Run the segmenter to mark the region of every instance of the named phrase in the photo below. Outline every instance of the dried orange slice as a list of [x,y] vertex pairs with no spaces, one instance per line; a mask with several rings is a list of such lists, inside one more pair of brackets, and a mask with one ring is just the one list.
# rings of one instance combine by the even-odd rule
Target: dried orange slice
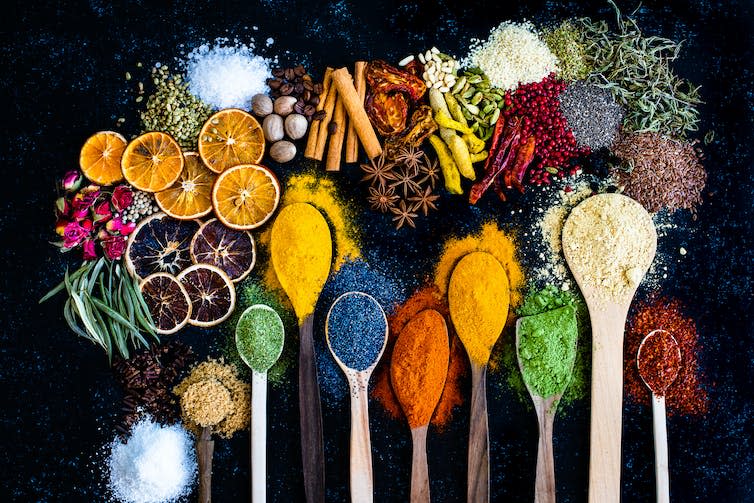
[[192,305],[186,290],[180,282],[172,275],[165,273],[155,273],[144,279],[140,286],[141,291],[155,325],[155,331],[160,334],[171,334],[176,332],[186,325],[191,314]]
[[148,132],[132,140],[125,149],[121,162],[122,171],[125,178],[131,185],[140,190],[150,192],[157,192],[167,189],[177,181],[184,167],[184,159],[179,145],[170,135],[160,132]]
[[188,323],[196,326],[207,327],[217,325],[229,317],[235,307],[236,292],[233,284],[227,274],[217,267],[205,264],[198,264],[188,268],[179,274],[177,278],[185,288],[191,301],[192,311]]
[[199,222],[194,220],[177,220],[169,217],[163,213],[157,213],[141,221],[130,236],[124,255],[126,268],[133,276],[144,278],[158,272],[176,274],[192,264],[190,252],[190,245],[194,235],[200,227]]
[[215,218],[203,224],[192,239],[190,253],[194,263],[203,263],[217,266],[227,274],[233,282],[238,282],[245,278],[254,267],[256,255],[254,239],[249,231],[230,229]]
[[99,185],[111,185],[122,180],[123,176],[121,169],[121,159],[127,144],[127,139],[117,132],[109,131],[101,131],[88,138],[82,147],[79,160],[81,170],[88,179]]
[[212,210],[211,191],[217,175],[207,168],[196,153],[184,153],[184,168],[178,179],[170,188],[156,193],[155,198],[159,207],[170,216],[177,219],[194,219],[208,214]]
[[258,164],[264,155],[265,141],[262,129],[258,121],[250,114],[241,109],[223,109],[211,116],[202,127],[198,140],[198,149],[200,157],[211,170],[220,174],[229,168],[242,164]]
[[247,230],[257,228],[266,222],[272,215],[278,206],[280,198],[280,185],[274,174],[266,167],[259,165],[247,164],[231,168],[221,174],[216,181],[212,193],[212,202],[218,219],[225,225],[234,229]]

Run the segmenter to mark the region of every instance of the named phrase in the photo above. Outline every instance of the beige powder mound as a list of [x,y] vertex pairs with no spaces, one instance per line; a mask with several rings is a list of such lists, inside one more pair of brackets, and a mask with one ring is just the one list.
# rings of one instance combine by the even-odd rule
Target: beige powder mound
[[639,203],[628,197],[618,194],[600,194],[589,198],[572,210],[563,227],[563,249],[572,270],[582,278],[582,287],[594,290],[598,301],[603,307],[609,302],[621,302],[632,296],[651,264],[656,251],[657,235],[651,216]]

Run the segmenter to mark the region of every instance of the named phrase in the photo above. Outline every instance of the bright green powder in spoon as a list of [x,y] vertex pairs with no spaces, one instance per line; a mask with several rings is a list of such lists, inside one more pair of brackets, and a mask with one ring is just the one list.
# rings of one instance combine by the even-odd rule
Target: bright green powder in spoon
[[284,328],[282,320],[275,310],[267,306],[259,304],[247,308],[240,318],[236,328],[236,343],[239,354],[246,364],[254,371],[263,373],[268,371],[279,358],[283,348],[284,336]]
[[519,328],[519,352],[523,378],[528,387],[537,395],[547,397],[562,393],[567,387],[571,377],[576,356],[576,346],[578,331],[574,308],[570,305],[535,315],[521,318]]

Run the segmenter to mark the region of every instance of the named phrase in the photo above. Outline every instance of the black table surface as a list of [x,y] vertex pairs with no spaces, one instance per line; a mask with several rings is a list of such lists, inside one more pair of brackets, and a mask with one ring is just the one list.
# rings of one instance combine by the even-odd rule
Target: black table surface
[[[108,497],[102,469],[118,412],[120,394],[101,350],[77,338],[63,323],[60,299],[38,306],[37,301],[75,260],[60,255],[47,242],[52,238],[54,183],[62,173],[75,167],[81,142],[94,131],[114,128],[117,117],[127,118],[123,130],[130,135],[137,130],[136,108],[123,75],[137,64],[169,63],[194,46],[224,36],[248,42],[253,37],[266,55],[279,54],[281,63],[304,61],[316,75],[324,68],[377,57],[393,61],[433,45],[461,55],[471,37],[484,37],[490,28],[507,19],[546,22],[572,16],[614,19],[607,2],[530,2],[455,1],[386,2],[271,0],[259,2],[131,2],[117,6],[101,0],[62,2],[28,1],[15,3],[1,13],[3,47],[0,51],[2,102],[6,120],[0,140],[2,174],[0,208],[0,313],[0,382],[2,386],[0,495],[3,501],[104,501]],[[680,298],[698,324],[704,347],[703,364],[712,384],[709,414],[700,418],[673,417],[668,422],[672,499],[679,502],[702,501],[733,502],[754,501],[752,441],[754,362],[752,291],[752,206],[753,82],[754,9],[750,1],[647,1],[636,15],[646,32],[686,40],[678,72],[701,86],[704,100],[701,133],[713,128],[716,141],[705,147],[708,188],[697,221],[681,216],[682,228],[660,245],[664,251],[686,247],[689,255],[673,262],[671,278],[661,287],[664,294]],[[532,501],[537,427],[531,406],[500,392],[490,396],[492,501]],[[295,385],[269,390],[269,499],[274,502],[303,500]],[[403,422],[391,420],[373,403],[371,420],[376,501],[407,501],[410,475],[410,436]],[[555,439],[559,501],[587,501],[589,400],[557,419]],[[650,501],[655,497],[651,411],[627,405],[624,411],[622,495],[624,501]],[[446,433],[429,435],[430,467],[433,501],[464,501],[468,401]],[[328,501],[348,501],[348,404],[324,404]],[[248,433],[242,433],[232,440],[216,442],[214,501],[248,500]],[[376,255],[404,254],[409,261],[426,247],[436,251],[439,238],[453,232],[454,221],[442,215],[429,220],[413,242],[392,231],[388,222],[376,226]],[[208,337],[189,330],[185,340],[196,343]],[[620,5],[626,13],[636,6],[623,0]],[[264,47],[267,36],[275,39],[271,47]]]

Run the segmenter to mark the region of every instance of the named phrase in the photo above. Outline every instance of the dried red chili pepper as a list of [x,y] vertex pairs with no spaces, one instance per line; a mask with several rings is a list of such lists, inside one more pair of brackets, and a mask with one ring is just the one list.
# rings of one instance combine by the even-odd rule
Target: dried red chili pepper
[[384,136],[389,136],[401,133],[406,129],[409,105],[405,94],[401,93],[375,93],[370,91],[366,99],[365,108],[371,122],[377,129],[380,134]]
[[423,80],[417,76],[405,71],[392,66],[382,60],[375,60],[368,63],[365,70],[365,75],[367,82],[374,93],[392,93],[397,92],[406,93],[412,101],[418,101],[425,93],[427,88]]
[[505,186],[508,188],[516,187],[520,192],[524,192],[523,181],[526,170],[533,160],[536,146],[536,139],[532,134],[518,149],[514,165],[505,171],[504,176]]

